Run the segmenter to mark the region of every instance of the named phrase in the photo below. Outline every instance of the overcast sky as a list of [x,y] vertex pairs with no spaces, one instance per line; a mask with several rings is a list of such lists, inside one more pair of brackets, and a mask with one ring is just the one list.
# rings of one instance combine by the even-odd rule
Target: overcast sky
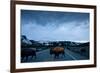
[[21,33],[22,35],[26,35],[28,39],[30,39],[38,41],[89,41],[89,13],[84,13],[68,12],[63,12],[47,11],[42,11],[26,10],[21,10]]

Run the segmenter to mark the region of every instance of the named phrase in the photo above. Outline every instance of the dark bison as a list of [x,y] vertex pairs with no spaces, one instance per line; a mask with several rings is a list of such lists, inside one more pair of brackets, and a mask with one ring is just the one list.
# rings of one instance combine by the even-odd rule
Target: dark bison
[[80,51],[82,53],[86,52],[86,49],[85,48],[81,48]]
[[35,59],[36,57],[36,50],[31,48],[22,48],[21,51],[21,55],[22,61],[25,57],[27,61],[28,59],[29,55],[32,59],[34,55]]
[[58,58],[61,53],[64,57],[65,56],[65,52],[63,47],[56,47],[51,49],[50,48],[50,53],[51,55],[54,54],[54,58]]

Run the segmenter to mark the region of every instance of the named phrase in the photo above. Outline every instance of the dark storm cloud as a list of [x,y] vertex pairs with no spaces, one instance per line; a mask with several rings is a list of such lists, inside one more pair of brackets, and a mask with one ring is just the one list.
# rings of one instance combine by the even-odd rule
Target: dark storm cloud
[[89,41],[89,13],[83,13],[67,12],[63,12],[47,11],[39,11],[25,10],[21,10],[21,20],[22,30],[22,34],[24,34],[31,39],[38,40],[66,40],[81,41]]
[[66,22],[77,21],[82,21],[90,19],[89,18],[89,14],[87,13],[81,13],[69,12],[65,13],[67,12],[58,12],[50,11],[52,12],[48,11],[38,11],[26,10],[22,10],[21,12],[22,22],[23,24],[27,24],[31,22],[33,23],[37,23],[37,25],[47,25],[48,23],[52,23],[51,26],[54,22],[55,25],[58,24]]

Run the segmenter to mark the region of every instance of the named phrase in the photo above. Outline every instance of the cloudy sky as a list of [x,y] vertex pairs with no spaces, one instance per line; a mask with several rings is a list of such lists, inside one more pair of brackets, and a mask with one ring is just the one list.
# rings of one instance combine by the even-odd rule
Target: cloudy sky
[[64,41],[62,40],[66,41],[64,40],[69,41],[89,41],[89,13],[85,13],[73,12],[64,12],[48,11],[42,11],[26,10],[21,10],[21,33],[22,35],[26,35],[28,39],[32,39],[38,41]]

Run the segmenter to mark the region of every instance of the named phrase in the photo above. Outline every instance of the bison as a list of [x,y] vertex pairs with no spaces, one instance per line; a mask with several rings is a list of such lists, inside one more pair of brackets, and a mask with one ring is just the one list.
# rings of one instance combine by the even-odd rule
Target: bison
[[29,55],[32,59],[34,55],[35,59],[36,57],[36,50],[31,48],[22,48],[21,51],[21,55],[22,61],[25,57],[26,59],[24,60],[28,60]]
[[54,54],[54,58],[59,58],[60,53],[61,54],[64,56],[65,56],[65,52],[63,47],[56,47],[51,49],[50,48],[50,53],[51,55]]

